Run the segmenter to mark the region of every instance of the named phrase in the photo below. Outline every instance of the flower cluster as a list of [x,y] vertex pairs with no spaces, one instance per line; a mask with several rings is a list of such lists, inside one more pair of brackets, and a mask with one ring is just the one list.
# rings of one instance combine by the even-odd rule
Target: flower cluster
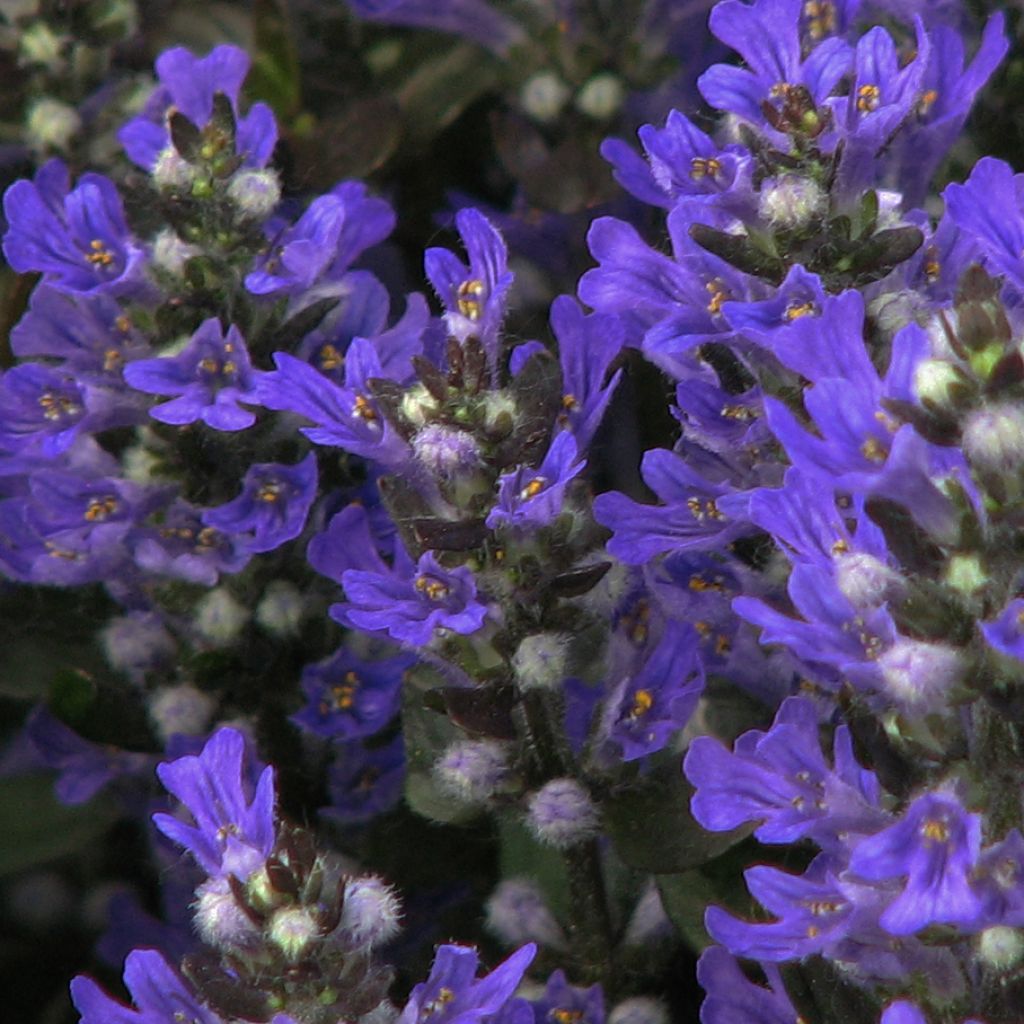
[[[1002,13],[976,29],[958,5],[721,0],[698,33],[705,7],[636,0],[616,15],[607,3],[350,0],[346,31],[365,33],[378,68],[390,60],[377,22],[448,33],[441,81],[477,62],[507,88],[489,123],[511,183],[500,210],[452,194],[451,234],[421,255],[432,296],[407,291],[395,209],[357,179],[312,188],[288,167],[314,131],[268,84],[291,59],[260,52],[258,102],[245,101],[251,59],[237,46],[161,52],[154,87],[115,132],[126,158],[76,176],[56,158],[5,191],[3,254],[28,294],[0,380],[0,564],[7,595],[77,593],[86,623],[2,761],[6,774],[53,768],[64,805],[93,800],[146,844],[159,870],[164,919],[154,919],[133,891],[114,897],[99,954],[125,963],[126,1006],[84,975],[71,984],[81,1022],[311,1024],[668,1024],[1016,1024],[1024,996],[1024,828],[1021,717],[1024,712],[1024,186],[1008,164],[987,156],[936,197],[932,183],[1008,46]],[[609,186],[585,188],[601,136],[637,128],[640,144],[605,137],[599,151],[628,198],[596,211]],[[694,121],[684,62],[700,60],[696,90],[716,117]],[[698,1009],[671,983],[689,963],[707,996]],[[546,285],[563,278],[576,288],[536,315]],[[571,259],[584,219],[590,269]]]

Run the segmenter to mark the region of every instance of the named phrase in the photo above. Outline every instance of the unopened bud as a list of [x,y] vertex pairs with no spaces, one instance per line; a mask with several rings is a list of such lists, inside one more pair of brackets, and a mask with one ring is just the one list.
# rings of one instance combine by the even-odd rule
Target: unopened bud
[[1006,926],[993,926],[982,931],[976,938],[977,955],[979,960],[988,967],[1001,973],[1005,972],[1018,965],[1024,957],[1024,936],[1020,929]]
[[404,393],[400,406],[401,413],[414,427],[422,427],[427,421],[438,409],[437,401],[422,384],[415,384]]
[[234,598],[230,591],[223,587],[217,587],[209,592],[200,600],[196,610],[195,625],[202,636],[216,646],[228,646],[236,640],[250,617],[249,611]]
[[669,1017],[667,1009],[661,1001],[650,997],[638,996],[625,1000],[614,1007],[609,1015],[607,1024],[669,1024]]
[[595,120],[606,120],[614,116],[621,109],[625,96],[625,91],[622,80],[617,76],[607,71],[593,76],[582,88],[576,96],[575,105],[580,112]]
[[512,660],[512,665],[519,687],[524,690],[535,689],[554,689],[560,686],[566,676],[571,637],[564,633],[544,632],[527,636],[520,644]]
[[963,395],[969,383],[964,371],[954,364],[942,359],[925,359],[920,362],[914,372],[914,391],[923,404],[947,410],[956,406],[959,395]]
[[287,959],[297,961],[303,956],[313,943],[321,937],[319,923],[308,908],[296,906],[288,906],[275,911],[267,926],[267,939],[280,949]]
[[217,706],[216,700],[190,683],[184,683],[179,685],[163,687],[157,690],[149,697],[148,704],[149,715],[161,739],[166,742],[172,735],[199,736],[205,733]]
[[881,673],[884,691],[899,708],[926,713],[946,706],[950,689],[959,681],[962,670],[961,658],[956,650],[941,644],[918,641],[901,637],[879,657],[876,663]]
[[367,951],[388,941],[396,935],[400,926],[401,908],[400,903],[394,891],[376,877],[361,877],[348,880],[345,884],[343,910],[339,930],[350,948]]
[[255,618],[259,625],[276,637],[281,638],[297,636],[305,610],[305,599],[296,586],[287,580],[273,580],[267,586],[255,611]]
[[560,849],[566,849],[596,835],[599,824],[599,813],[590,796],[580,783],[571,778],[558,778],[550,781],[528,799],[527,824],[535,836],[542,842]]
[[281,189],[277,174],[272,170],[251,170],[240,172],[234,175],[227,187],[227,195],[244,219],[263,221],[274,211],[280,201]]
[[158,667],[173,657],[177,650],[175,642],[157,615],[151,612],[136,611],[113,619],[101,632],[101,641],[110,666],[136,678],[146,671]]
[[785,175],[779,178],[766,180],[762,185],[759,197],[759,215],[772,229],[791,230],[805,227],[825,214],[828,208],[828,197],[818,184],[810,179],[795,175]]
[[435,766],[434,771],[439,784],[455,798],[469,804],[483,803],[505,785],[509,774],[508,750],[505,744],[492,740],[467,740],[458,742],[449,747]]
[[67,38],[54,32],[46,22],[40,20],[33,23],[21,34],[19,42],[22,63],[40,64],[53,72],[63,63],[62,54]]
[[198,255],[200,250],[181,239],[173,229],[167,228],[159,231],[153,241],[152,254],[152,263],[157,267],[177,277],[181,277],[184,272],[185,263],[194,256]]
[[963,428],[962,445],[964,453],[972,467],[986,474],[1016,476],[1024,467],[1024,408],[1017,404],[1004,403],[977,410],[968,417]]
[[534,942],[556,952],[566,951],[568,945],[564,932],[547,905],[540,889],[534,881],[523,878],[511,878],[500,883],[486,904],[486,921],[488,929],[504,944],[510,947],[516,947],[528,942]]
[[520,92],[520,103],[526,113],[539,122],[546,123],[555,120],[563,109],[571,94],[571,88],[553,71],[541,71],[530,77],[523,86]]
[[173,146],[168,146],[158,155],[151,172],[154,184],[161,189],[183,190],[189,188],[195,180],[197,170],[181,156]]
[[251,949],[259,943],[261,932],[248,913],[240,906],[231,890],[226,878],[210,878],[196,890],[196,899],[193,905],[194,925],[203,941],[216,949],[227,951]]
[[426,426],[413,438],[412,447],[419,461],[434,475],[449,479],[474,471],[480,466],[480,452],[478,444],[471,434],[461,430],[435,424]]
[[862,551],[840,555],[836,560],[836,581],[841,592],[858,609],[874,608],[901,595],[905,589],[905,581],[901,575],[874,556]]
[[26,129],[30,144],[41,150],[55,150],[66,152],[73,138],[81,127],[81,119],[74,107],[50,97],[42,97],[32,104],[27,114]]

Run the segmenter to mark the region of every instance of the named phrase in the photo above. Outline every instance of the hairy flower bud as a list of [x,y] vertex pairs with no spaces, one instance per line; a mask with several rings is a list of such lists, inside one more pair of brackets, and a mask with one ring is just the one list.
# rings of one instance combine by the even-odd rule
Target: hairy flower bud
[[190,683],[158,688],[148,699],[148,712],[159,736],[165,742],[173,735],[198,736],[205,733],[217,706],[216,700]]
[[637,996],[625,1000],[615,1006],[611,1011],[607,1020],[607,1024],[669,1024],[669,1017],[667,1009],[661,1001],[653,998],[642,996]]
[[1004,926],[993,926],[979,933],[975,939],[977,954],[979,961],[995,971],[1004,972],[1018,965],[1024,957],[1024,936],[1019,928]]
[[169,228],[159,231],[153,241],[152,254],[152,261],[155,266],[175,276],[179,277],[183,275],[186,261],[199,254],[199,249],[183,241],[174,230]]
[[968,417],[963,428],[962,445],[964,453],[972,467],[983,473],[998,476],[1017,476],[1024,467],[1024,409],[1018,404],[1002,403],[977,410]]
[[227,646],[236,640],[250,617],[249,610],[239,603],[235,597],[225,587],[217,587],[206,594],[199,602],[196,610],[195,625],[202,636],[216,646]]
[[135,611],[111,620],[100,635],[106,657],[110,665],[134,678],[142,675],[145,671],[158,667],[173,657],[176,651],[176,644],[158,616],[151,612]]
[[184,189],[190,186],[196,177],[196,171],[172,146],[168,146],[158,155],[151,172],[154,184],[161,189]]
[[944,409],[954,408],[956,404],[956,391],[967,386],[967,377],[960,368],[947,360],[939,359],[925,359],[918,364],[914,372],[914,390],[922,404]]
[[227,195],[243,218],[260,221],[265,220],[274,210],[280,201],[281,189],[277,173],[272,170],[248,170],[239,172],[232,177],[227,188]]
[[486,904],[486,920],[488,929],[504,944],[511,947],[519,946],[527,942],[533,942],[555,951],[563,951],[569,948],[564,932],[547,905],[539,886],[531,880],[523,878],[511,878],[500,883]]
[[400,408],[402,414],[409,423],[418,428],[424,426],[429,418],[438,410],[438,404],[436,398],[421,384],[417,383],[406,390],[402,397]]
[[608,72],[602,72],[589,79],[580,90],[575,99],[575,105],[579,111],[596,120],[606,120],[619,112],[625,97],[625,89],[622,81],[618,76]]
[[41,97],[30,106],[26,119],[26,133],[31,144],[42,151],[54,149],[63,152],[67,150],[73,138],[81,127],[81,119],[74,107],[50,97]]
[[301,958],[320,936],[320,926],[313,913],[309,908],[298,906],[287,906],[275,911],[268,923],[266,932],[269,942],[278,947],[289,960],[295,961]]
[[451,479],[464,474],[473,472],[480,464],[480,452],[478,444],[471,434],[461,430],[439,425],[428,425],[413,438],[412,447],[418,459],[431,473],[446,479]]
[[563,850],[597,834],[599,824],[599,813],[590,796],[580,783],[571,778],[559,778],[546,783],[542,788],[529,797],[527,813],[527,823],[534,835],[542,842]]
[[267,586],[255,611],[255,619],[260,626],[276,637],[285,638],[297,635],[305,610],[305,599],[296,586],[287,580],[272,580]]
[[913,640],[902,637],[878,658],[877,664],[882,676],[883,690],[898,707],[923,713],[934,711],[944,707],[949,691],[959,679],[962,669],[961,658],[957,651],[944,645]]
[[543,632],[526,636],[517,649],[512,661],[517,683],[522,690],[537,689],[553,689],[560,686],[567,673],[571,637],[564,633]]
[[539,122],[546,123],[555,120],[563,109],[571,94],[569,86],[553,71],[545,70],[532,75],[522,86],[519,97],[521,105],[526,113]]
[[439,784],[455,798],[466,803],[483,803],[497,792],[505,783],[509,773],[508,750],[505,744],[492,740],[468,740],[455,743],[447,749],[435,766],[434,771]]
[[766,180],[763,184],[759,195],[758,206],[759,216],[772,228],[782,230],[793,230],[802,228],[824,215],[828,207],[828,196],[815,181],[796,175],[785,175],[778,178]]
[[901,575],[874,556],[863,551],[840,555],[836,560],[836,579],[839,589],[856,608],[863,609],[877,607],[887,601],[899,596],[905,589],[905,581]]
[[339,930],[351,948],[367,951],[388,941],[396,935],[400,927],[401,905],[394,891],[376,877],[360,877],[345,881],[343,909]]
[[261,931],[248,913],[239,906],[226,878],[211,878],[198,887],[193,907],[194,927],[204,942],[217,949],[228,951],[250,949],[259,943]]

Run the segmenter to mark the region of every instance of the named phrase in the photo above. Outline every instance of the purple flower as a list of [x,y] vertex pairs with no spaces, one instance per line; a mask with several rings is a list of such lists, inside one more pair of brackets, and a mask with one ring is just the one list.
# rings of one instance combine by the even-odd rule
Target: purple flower
[[551,1022],[570,1021],[574,1024],[604,1024],[605,1016],[604,996],[600,983],[584,988],[569,984],[564,971],[558,969],[549,978],[542,995],[532,1003],[534,1024],[547,1024]]
[[190,755],[158,766],[157,773],[165,788],[182,803],[193,819],[195,825],[190,825],[169,814],[159,813],[152,816],[156,827],[170,839],[189,850],[202,868],[213,877],[233,875],[243,882],[265,862],[273,847],[276,835],[274,769],[267,767],[260,772],[254,792],[248,783],[245,736],[236,730],[222,727],[208,740],[199,755]]
[[644,454],[641,469],[644,481],[664,504],[660,506],[641,504],[619,493],[604,493],[595,499],[594,510],[597,521],[615,531],[607,546],[609,552],[628,564],[642,564],[660,554],[674,551],[707,549],[722,546],[753,529],[747,520],[749,500],[748,494],[734,492],[728,483],[721,484],[708,480],[677,454],[663,449],[651,449]]
[[330,804],[320,809],[321,816],[347,825],[363,823],[395,806],[401,798],[405,779],[404,739],[399,735],[383,746],[368,746],[360,740],[342,744],[328,772],[327,781]]
[[700,1013],[701,1024],[796,1024],[798,1016],[787,996],[777,969],[772,965],[765,965],[764,969],[770,985],[767,989],[751,982],[741,969],[735,958],[722,947],[712,946],[702,954],[697,966],[697,977],[706,994]]
[[11,331],[11,348],[17,357],[49,357],[63,360],[62,368],[74,374],[83,383],[126,390],[120,371],[126,363],[151,354],[150,347],[116,300],[104,292],[77,293],[42,284],[32,291],[29,310]]
[[[113,182],[98,174],[84,174],[69,192],[66,170],[55,161],[43,169],[51,172],[41,188],[42,170],[35,181],[20,180],[5,192],[3,207],[8,226],[3,242],[3,250],[9,264],[19,273],[42,272],[47,283],[73,292],[124,291],[133,279],[142,259],[142,252],[131,239],[120,198]],[[43,191],[62,170],[61,201],[57,206],[56,196]]]
[[1024,598],[1016,598],[1009,603],[994,621],[978,623],[981,631],[990,647],[1003,654],[1024,661]]
[[139,778],[152,770],[153,758],[149,755],[119,750],[114,747],[85,740],[44,708],[40,706],[31,713],[26,724],[27,736],[45,764],[59,773],[55,788],[58,799],[65,804],[74,805],[87,802],[109,784],[123,778]]
[[698,651],[699,643],[696,632],[687,624],[669,621],[661,638],[637,673],[626,677],[613,689],[606,702],[603,724],[609,738],[621,747],[622,760],[632,761],[664,748],[675,734],[689,721],[704,687],[704,672]]
[[536,945],[528,944],[519,949],[482,979],[476,979],[479,957],[473,948],[454,945],[439,946],[429,978],[414,987],[396,1024],[472,1024],[499,1012],[512,996],[536,952]]
[[341,576],[347,600],[344,604],[332,606],[331,615],[346,624],[368,631],[384,631],[395,640],[415,646],[427,646],[433,638],[435,630],[443,628],[459,634],[471,634],[480,628],[487,614],[487,606],[477,600],[477,590],[472,572],[464,566],[448,571],[439,564],[431,552],[425,552],[412,572],[347,570]]
[[778,97],[784,87],[805,86],[815,104],[822,104],[850,67],[850,49],[843,40],[833,37],[824,39],[804,57],[800,29],[803,6],[801,0],[761,0],[749,5],[738,0],[725,0],[712,10],[708,27],[717,38],[740,54],[747,66],[715,65],[699,77],[698,87],[707,102],[716,109],[735,113],[757,125],[765,124],[761,105]]
[[505,315],[506,295],[513,281],[513,275],[507,268],[507,248],[497,229],[477,209],[465,208],[456,213],[455,223],[469,258],[469,266],[464,265],[452,251],[441,248],[429,248],[424,255],[425,272],[446,310],[445,319],[452,336],[462,342],[471,337],[478,338],[488,356],[492,374],[496,374],[500,355],[500,328]]
[[550,316],[552,329],[558,342],[558,351],[562,372],[563,414],[560,420],[572,433],[576,440],[578,451],[585,452],[599,425],[622,375],[622,370],[617,370],[609,377],[608,371],[625,344],[625,330],[617,317],[600,314],[585,315],[575,300],[568,296],[560,296],[552,303]]
[[506,17],[485,0],[349,0],[349,5],[357,16],[378,22],[424,28],[463,36],[501,56],[525,39],[524,31],[516,22]]
[[385,727],[397,713],[404,673],[415,661],[406,655],[373,661],[362,660],[343,647],[328,658],[303,669],[301,683],[307,699],[307,705],[290,720],[315,734],[339,740],[348,740],[372,735]]
[[536,529],[550,524],[561,513],[566,487],[585,467],[585,461],[577,461],[577,441],[570,432],[560,432],[555,438],[541,464],[536,470],[523,466],[498,478],[498,501],[487,516],[486,525],[492,529],[503,527],[516,531]]
[[850,871],[864,879],[875,881],[903,878],[902,890],[881,915],[879,924],[893,935],[910,935],[932,924],[951,924],[973,931],[981,916],[982,898],[971,883],[971,875],[978,863],[981,839],[981,815],[966,812],[957,798],[949,792],[926,793],[914,801],[899,822],[858,843],[851,854]]
[[409,446],[380,411],[376,403],[369,395],[368,380],[384,376],[378,355],[371,342],[358,337],[352,342],[345,359],[345,387],[340,387],[307,363],[283,352],[273,354],[277,370],[262,375],[258,384],[258,401],[269,408],[294,412],[312,421],[316,425],[299,429],[316,444],[340,447],[354,454],[373,459],[389,469],[397,469],[407,464],[412,454]]
[[80,1016],[81,1024],[174,1024],[186,1020],[193,1024],[222,1024],[221,1018],[205,1007],[179,975],[156,950],[140,949],[130,952],[125,962],[124,981],[134,1006],[126,1005],[106,995],[92,979],[80,975],[71,981],[71,998]]
[[[238,116],[238,97],[250,63],[248,55],[240,48],[228,44],[214,47],[206,57],[198,58],[186,49],[178,47],[164,51],[157,59],[155,66],[160,85],[150,97],[143,114],[127,122],[117,134],[130,159],[145,170],[151,170],[160,154],[171,144],[165,116],[173,107],[199,128],[205,127],[212,117],[214,95],[219,92],[227,96]],[[247,167],[263,167],[270,159],[277,140],[277,129],[272,111],[264,103],[255,103],[237,122],[235,148]]]
[[871,833],[888,820],[879,808],[881,792],[875,774],[860,767],[854,758],[849,728],[840,725],[834,737],[835,769],[828,765],[820,749],[818,708],[807,698],[792,697],[783,702],[768,733],[753,729],[737,738],[732,754],[712,737],[696,737],[684,759],[684,773],[696,790],[690,805],[696,820],[709,831],[728,831],[746,823],[757,822],[756,837],[764,843],[789,843],[808,836],[826,850],[839,850],[848,833]]
[[179,396],[152,408],[149,415],[162,422],[177,425],[185,425],[201,420],[213,429],[228,431],[242,430],[255,423],[255,414],[241,407],[240,402],[258,404],[255,390],[260,373],[252,368],[244,339],[236,326],[231,324],[225,334],[218,318],[209,318],[201,324],[184,350],[175,356],[135,361],[124,368],[124,377],[132,387],[150,394]]
[[222,533],[214,527],[203,525],[199,510],[181,500],[177,500],[166,509],[158,525],[142,528],[134,537],[134,558],[139,567],[151,573],[170,576],[209,586],[215,585],[221,572],[232,574],[240,571],[250,559],[250,553],[242,549],[240,540]]
[[309,510],[317,494],[317,468],[315,455],[311,452],[299,463],[293,466],[271,463],[255,463],[246,473],[241,494],[230,502],[204,512],[201,519],[205,525],[212,526],[228,535],[239,537],[241,550],[254,553],[271,551],[300,534],[305,525]]

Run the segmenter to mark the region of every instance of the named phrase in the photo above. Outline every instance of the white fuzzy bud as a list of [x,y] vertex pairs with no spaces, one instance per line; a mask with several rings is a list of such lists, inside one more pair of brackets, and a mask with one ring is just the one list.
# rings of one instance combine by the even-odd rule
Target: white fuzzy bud
[[199,253],[199,249],[183,241],[173,229],[165,228],[158,232],[153,241],[152,252],[152,261],[154,265],[172,275],[178,277],[183,276],[185,263]]
[[361,877],[346,880],[342,916],[338,930],[348,946],[365,952],[388,941],[396,935],[400,927],[401,911],[400,901],[392,889],[376,877]]
[[448,479],[474,472],[481,463],[479,446],[471,434],[465,431],[436,424],[426,425],[412,440],[413,450],[417,458],[432,474]]
[[625,90],[622,80],[617,76],[609,72],[603,72],[596,75],[586,82],[575,98],[575,106],[582,113],[595,120],[607,120],[619,112],[625,99]]
[[857,609],[873,608],[902,595],[906,586],[904,578],[897,572],[872,555],[861,551],[839,555],[836,560],[836,579],[839,589]]
[[193,908],[193,919],[195,928],[204,942],[217,949],[226,951],[252,949],[259,943],[261,932],[250,916],[240,907],[225,878],[211,878],[198,887]]
[[190,186],[196,177],[196,169],[183,158],[173,146],[168,146],[158,155],[151,172],[154,183],[158,188],[181,190]]
[[42,65],[54,72],[63,63],[62,54],[67,38],[54,32],[52,28],[44,21],[36,21],[22,33],[19,42],[22,63]]
[[975,938],[978,959],[991,969],[1003,973],[1018,965],[1024,957],[1024,933],[1021,929],[1004,926],[993,926],[982,931]]
[[296,586],[287,580],[273,580],[267,586],[255,611],[255,619],[259,625],[274,636],[280,638],[297,636],[305,610],[305,599]]
[[666,1007],[661,1001],[650,997],[637,996],[625,1000],[614,1007],[608,1017],[607,1024],[669,1024],[669,1015]]
[[1024,408],[1017,404],[1003,403],[977,410],[968,417],[963,429],[962,446],[965,455],[972,466],[984,473],[1016,476],[1024,467]]
[[190,683],[158,688],[148,699],[148,710],[150,718],[160,738],[166,742],[172,735],[197,736],[204,735],[217,706],[216,700]]
[[288,960],[298,961],[315,941],[321,936],[319,924],[309,908],[294,906],[288,906],[275,911],[267,925],[266,933],[268,941],[279,948]]
[[527,636],[520,644],[512,660],[512,665],[519,687],[524,690],[537,689],[554,689],[559,687],[567,674],[571,637],[564,633],[544,632]]
[[407,421],[416,427],[424,426],[427,421],[438,409],[437,401],[422,384],[415,384],[404,393],[400,405],[400,411]]
[[488,929],[503,943],[512,948],[528,942],[534,942],[556,952],[566,951],[568,945],[564,932],[547,905],[537,884],[531,880],[523,878],[511,878],[500,883],[486,904],[486,921]]
[[966,378],[962,370],[954,364],[942,359],[924,359],[915,367],[913,384],[914,390],[920,401],[941,408],[950,408],[954,403],[952,396],[954,388],[964,386]]
[[151,669],[158,667],[176,654],[177,645],[157,615],[150,612],[135,611],[113,619],[101,632],[101,641],[108,663],[114,668],[134,678]]
[[825,214],[828,208],[828,197],[818,184],[810,179],[795,175],[785,175],[778,178],[765,180],[759,194],[758,207],[759,217],[772,228],[783,230],[792,230],[804,227]]
[[526,821],[531,831],[539,841],[559,849],[566,849],[596,835],[600,824],[599,811],[582,785],[572,778],[558,778],[550,781],[529,797]]
[[957,650],[944,645],[913,640],[901,637],[879,657],[876,663],[882,675],[884,693],[899,707],[912,712],[929,713],[945,706],[950,690],[959,680],[962,670],[962,662]]
[[42,97],[34,102],[29,109],[26,120],[26,131],[31,144],[41,150],[55,150],[66,152],[73,138],[81,128],[81,119],[76,109],[68,104],[49,97]]
[[556,73],[547,70],[536,73],[525,82],[520,91],[520,104],[529,116],[542,123],[551,122],[558,117],[571,95],[571,89]]
[[276,208],[281,198],[281,189],[277,173],[272,170],[250,170],[239,172],[232,177],[227,188],[228,197],[236,207],[243,218],[260,221],[265,220]]
[[250,615],[249,610],[239,603],[229,590],[223,587],[217,587],[206,594],[198,603],[195,618],[195,625],[200,634],[214,646],[228,646],[236,640],[249,619]]
[[458,741],[448,748],[434,767],[435,776],[442,787],[452,796],[464,803],[471,804],[484,803],[504,786],[509,774],[508,745],[494,740]]

